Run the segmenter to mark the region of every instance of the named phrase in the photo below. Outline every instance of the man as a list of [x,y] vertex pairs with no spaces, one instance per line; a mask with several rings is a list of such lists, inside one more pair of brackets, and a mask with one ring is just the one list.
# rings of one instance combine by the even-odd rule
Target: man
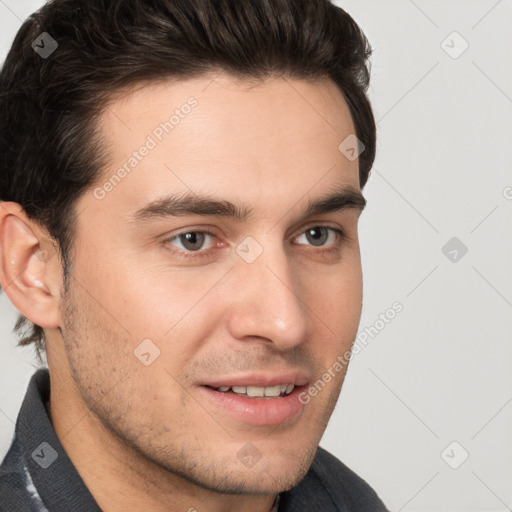
[[25,333],[20,344],[34,343],[39,353],[45,352],[49,370],[39,370],[32,379],[18,418],[15,438],[0,471],[1,510],[82,511],[364,511],[387,510],[368,484],[318,445],[338,399],[361,314],[362,282],[357,223],[366,201],[361,193],[375,157],[375,123],[367,97],[369,45],[348,14],[324,0],[53,0],[23,24],[1,72],[0,283],[20,314],[17,329]]

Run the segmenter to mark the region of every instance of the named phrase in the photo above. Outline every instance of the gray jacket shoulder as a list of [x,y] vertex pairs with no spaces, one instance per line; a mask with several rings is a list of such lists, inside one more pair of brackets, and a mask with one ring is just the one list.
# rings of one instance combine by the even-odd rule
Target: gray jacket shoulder
[[297,492],[291,492],[288,498],[287,508],[288,512],[295,512],[318,509],[324,512],[389,512],[380,498],[367,482],[360,477],[342,462],[324,449],[319,447],[312,465],[307,475],[296,489]]

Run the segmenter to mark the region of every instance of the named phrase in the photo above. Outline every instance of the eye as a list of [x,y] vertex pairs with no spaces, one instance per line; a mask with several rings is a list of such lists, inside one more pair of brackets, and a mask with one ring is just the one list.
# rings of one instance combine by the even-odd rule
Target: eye
[[[214,241],[217,237],[213,232],[198,230],[189,230],[174,235],[163,241],[164,244],[173,246],[171,250],[179,257],[190,259],[195,258],[211,258],[212,250],[215,246],[219,247],[219,243]],[[343,230],[327,226],[312,226],[306,230],[297,238],[295,243],[299,245],[310,245],[314,247],[322,247],[331,246],[330,250],[339,250],[340,242],[346,238]],[[304,236],[306,240],[304,244]]]
[[214,234],[207,231],[189,231],[180,233],[166,240],[166,243],[170,243],[175,245],[173,242],[176,242],[181,245],[176,245],[179,249],[183,250],[187,252],[196,252],[202,250],[206,250],[211,247],[204,247],[205,241],[208,238],[214,238]]
[[343,237],[343,232],[339,229],[333,228],[326,226],[315,226],[310,228],[309,228],[300,236],[295,240],[299,240],[305,238],[307,242],[316,247],[320,247],[326,245],[326,240],[332,242],[327,245],[331,245]]

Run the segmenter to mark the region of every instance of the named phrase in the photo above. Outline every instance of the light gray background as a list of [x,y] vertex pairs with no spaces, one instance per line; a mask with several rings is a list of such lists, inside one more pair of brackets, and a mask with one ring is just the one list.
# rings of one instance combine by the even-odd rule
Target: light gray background
[[[398,300],[404,310],[382,328],[353,359],[339,402],[321,444],[370,482],[392,511],[418,512],[465,511],[504,511],[512,508],[512,388],[510,379],[512,306],[512,24],[512,0],[345,0],[338,2],[359,22],[374,47],[371,96],[378,122],[378,156],[365,192],[369,204],[360,224],[364,279],[364,306],[360,332],[371,326]],[[36,364],[32,349],[15,348],[16,341],[11,332],[17,314],[4,293],[0,297],[0,457],[8,449],[21,400]],[[0,52],[2,61],[22,20],[43,3],[39,1],[0,0]],[[453,263],[441,250],[452,237],[457,237],[469,250]],[[447,464],[457,466],[467,451],[468,459],[455,470]]]

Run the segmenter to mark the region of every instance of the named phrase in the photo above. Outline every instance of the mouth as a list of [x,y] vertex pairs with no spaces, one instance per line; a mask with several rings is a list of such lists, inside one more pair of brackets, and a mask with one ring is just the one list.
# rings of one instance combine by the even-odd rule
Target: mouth
[[226,393],[240,395],[252,398],[274,398],[288,396],[296,389],[294,384],[288,383],[290,384],[280,384],[273,386],[262,387],[260,386],[236,386],[238,385],[230,386],[222,386],[216,387],[206,386],[221,393]]
[[215,414],[226,415],[232,420],[246,424],[263,426],[280,425],[291,425],[297,422],[305,406],[299,399],[300,393],[308,387],[304,385],[299,386],[289,383],[283,383],[270,386],[236,385],[237,384],[216,386],[206,385],[198,386],[203,399],[209,407],[213,407]]

